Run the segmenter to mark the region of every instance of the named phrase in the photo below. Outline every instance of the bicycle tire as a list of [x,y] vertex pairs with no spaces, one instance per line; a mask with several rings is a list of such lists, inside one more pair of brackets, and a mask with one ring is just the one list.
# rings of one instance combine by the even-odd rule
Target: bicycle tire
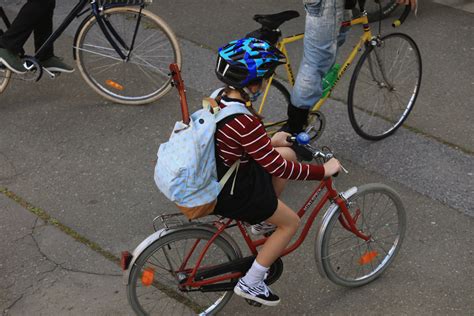
[[[223,308],[233,295],[233,291],[223,292],[202,292],[198,291],[186,292],[179,290],[177,276],[169,276],[170,272],[165,270],[176,270],[173,266],[179,266],[186,251],[185,247],[194,245],[193,241],[200,240],[194,253],[197,257],[200,253],[201,248],[215,233],[201,229],[191,228],[171,233],[157,240],[148,247],[137,259],[131,270],[127,287],[127,298],[133,310],[139,315],[193,315],[205,312],[205,315],[214,315]],[[241,252],[237,250],[220,235],[215,240],[209,249],[201,264],[203,266],[210,266],[239,258]],[[157,272],[153,272],[153,284],[149,286],[139,286],[140,279],[143,275],[142,270],[151,266],[156,270],[163,268],[159,280],[154,279]],[[189,269],[195,266],[195,256],[191,256],[185,268]],[[165,251],[170,253],[176,249],[176,257],[169,256],[165,259]],[[141,290],[137,292],[137,288],[146,289],[146,293]],[[152,307],[148,302],[157,302]],[[167,269],[166,265],[172,267]],[[221,254],[221,258],[216,257]]]
[[8,85],[11,78],[11,74],[12,72],[8,69],[4,68],[0,68],[0,94],[4,92],[6,89]]
[[[348,97],[348,111],[351,124],[358,135],[369,140],[381,140],[391,135],[404,123],[414,106],[420,89],[422,76],[422,64],[420,51],[412,38],[405,34],[399,33],[393,33],[382,37],[376,46],[369,45],[359,60],[356,66],[350,82]],[[387,68],[387,61],[392,60],[393,64]],[[399,63],[395,68],[395,62]],[[406,96],[402,95],[404,91]]]
[[[171,88],[171,79],[168,68],[170,63],[176,63],[181,67],[181,52],[175,34],[167,24],[159,17],[147,10],[141,10],[136,7],[118,7],[105,10],[102,16],[112,24],[114,28],[129,46],[131,46],[137,18],[141,14],[134,47],[128,61],[123,61],[102,32],[93,14],[81,26],[75,44],[75,53],[78,68],[86,83],[100,95],[109,100],[120,104],[135,105],[147,104],[157,100],[167,93]],[[104,61],[109,63],[104,66]]]
[[260,103],[258,110],[261,106],[262,110],[260,113],[264,120],[265,127],[268,133],[273,134],[285,124],[287,120],[287,110],[291,99],[290,94],[286,87],[281,82],[274,78],[271,83],[271,85],[269,88],[267,96],[265,100],[261,100],[265,102],[262,106]]
[[[402,244],[406,229],[406,218],[404,206],[397,192],[384,184],[368,184],[360,187],[354,195],[347,199],[347,204],[352,217],[360,211],[356,223],[357,229],[372,237],[369,241],[364,241],[340,225],[339,218],[342,214],[340,209],[334,212],[322,232],[321,253],[322,266],[329,280],[339,285],[349,287],[356,287],[364,285],[372,281],[381,275],[393,261],[399,251]],[[375,211],[369,209],[368,205],[370,201],[374,202],[374,208],[378,205]],[[380,220],[379,226],[373,227],[372,222]],[[381,205],[385,205],[383,211],[391,209],[380,215]],[[353,240],[355,246],[347,246]],[[395,221],[387,223],[383,220],[391,220]],[[391,236],[393,241],[387,242]],[[386,247],[390,247],[387,252]],[[337,254],[341,256],[336,258]]]
[[396,10],[398,6],[398,3],[396,3],[396,0],[380,0],[382,5],[382,13],[380,13],[379,5],[373,1],[367,1],[365,4],[365,10],[367,11],[368,15],[369,22],[374,22],[378,21],[382,19],[382,20],[390,16],[392,12]]

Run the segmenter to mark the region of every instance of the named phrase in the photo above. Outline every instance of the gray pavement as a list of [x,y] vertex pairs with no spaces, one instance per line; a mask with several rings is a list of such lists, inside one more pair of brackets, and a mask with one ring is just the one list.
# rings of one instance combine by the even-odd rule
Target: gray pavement
[[[9,315],[123,315],[130,314],[118,266],[103,256],[107,251],[117,256],[124,249],[132,249],[152,231],[151,219],[162,212],[175,212],[175,208],[156,189],[153,182],[154,161],[158,145],[167,139],[173,121],[180,117],[176,94],[172,92],[151,106],[129,107],[108,103],[95,95],[76,73],[53,81],[45,78],[38,83],[15,81],[0,98],[0,189],[7,188],[35,207],[28,209],[0,193],[0,229],[3,239],[0,243],[0,310]],[[369,182],[381,182],[393,186],[402,196],[408,214],[408,231],[401,253],[382,278],[365,287],[350,290],[338,287],[318,276],[313,257],[314,231],[299,251],[284,259],[285,271],[281,280],[272,288],[284,298],[277,314],[312,315],[316,313],[341,315],[352,314],[469,315],[474,309],[474,288],[472,284],[474,262],[473,247],[474,235],[472,215],[474,211],[472,89],[473,14],[426,1],[422,4],[418,19],[410,19],[402,31],[410,33],[420,43],[425,63],[423,89],[408,123],[420,132],[403,129],[383,142],[371,143],[358,138],[349,126],[344,101],[344,85],[324,108],[329,123],[320,143],[331,144],[351,173],[337,179],[337,188],[343,189]],[[263,1],[200,1],[159,1],[151,9],[166,19],[179,34],[184,56],[183,75],[187,85],[190,104],[197,108],[202,97],[218,85],[213,75],[214,49],[221,44],[256,27],[250,22],[253,12],[266,12],[269,4]],[[233,298],[222,314],[264,315],[275,314],[275,308],[250,308],[238,298]],[[314,183],[292,183],[283,197],[291,206],[297,207]],[[57,222],[101,247],[101,251],[94,250],[61,231],[52,223]],[[301,7],[299,0],[272,2],[272,12]],[[58,42],[57,49],[70,61],[71,31]],[[32,213],[36,206],[54,218],[48,225]],[[289,34],[302,31],[302,19],[288,23]],[[20,1],[0,1],[11,12],[18,9]],[[57,11],[59,17],[72,3],[59,3]],[[212,19],[207,15],[211,6],[214,12]],[[454,43],[443,48],[437,43]]]
[[2,234],[0,245],[2,259],[0,261],[0,307],[3,315],[112,315],[132,313],[125,299],[124,288],[121,283],[122,277],[120,271],[116,265],[53,226],[47,224],[42,220],[2,194],[0,194],[0,230]]

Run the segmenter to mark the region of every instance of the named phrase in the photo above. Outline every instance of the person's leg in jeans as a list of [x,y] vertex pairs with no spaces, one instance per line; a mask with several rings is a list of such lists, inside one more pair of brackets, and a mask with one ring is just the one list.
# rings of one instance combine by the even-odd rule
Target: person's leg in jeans
[[[305,33],[304,44],[304,53],[293,90],[291,96],[291,103],[288,109],[288,127],[290,133],[297,133],[301,131],[306,123],[309,110],[320,98],[322,94],[322,78],[329,70],[335,61],[338,44],[338,37],[340,33],[340,25],[343,19],[344,11],[344,0],[316,0],[305,3],[306,15]],[[344,42],[345,32],[339,40],[341,44]]]

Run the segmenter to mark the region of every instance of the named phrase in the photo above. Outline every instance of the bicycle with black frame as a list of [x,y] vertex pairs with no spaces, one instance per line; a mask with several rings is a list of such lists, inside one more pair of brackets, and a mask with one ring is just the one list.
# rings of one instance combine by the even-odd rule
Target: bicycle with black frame
[[[25,74],[17,75],[0,65],[0,94],[4,91],[12,79],[39,81],[45,72],[52,80],[60,74],[41,67],[38,57],[51,45],[58,39],[75,18],[86,16],[76,31],[73,46],[73,55],[80,73],[88,85],[104,98],[117,103],[133,105],[147,104],[160,98],[171,89],[171,79],[167,68],[170,63],[181,64],[181,52],[175,34],[168,25],[159,17],[145,8],[153,0],[79,0],[60,25],[33,56],[24,56],[24,67],[28,70]],[[11,25],[4,11],[0,6],[0,18],[7,30]],[[0,34],[4,33],[0,26]]]

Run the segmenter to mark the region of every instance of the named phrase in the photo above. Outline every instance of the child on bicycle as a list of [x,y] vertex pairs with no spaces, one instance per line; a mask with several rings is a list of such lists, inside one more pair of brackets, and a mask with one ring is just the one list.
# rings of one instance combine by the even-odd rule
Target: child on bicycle
[[241,220],[254,225],[265,222],[275,225],[276,229],[260,250],[250,270],[239,281],[233,290],[237,295],[270,306],[276,306],[280,301],[279,297],[273,293],[264,282],[265,275],[272,263],[279,257],[297,230],[300,220],[297,214],[278,198],[288,180],[319,180],[337,173],[340,169],[340,164],[335,158],[322,165],[297,163],[295,152],[291,148],[291,143],[287,141],[288,133],[279,131],[270,140],[259,117],[253,110],[251,104],[265,88],[268,78],[272,76],[277,66],[285,63],[285,57],[280,51],[266,42],[255,38],[244,38],[230,43],[219,49],[215,72],[218,78],[227,85],[221,89],[218,96],[214,95],[221,108],[233,103],[249,109],[255,115],[238,114],[228,118],[218,124],[216,132],[216,160],[219,180],[234,162],[240,159],[240,165],[233,181],[228,181],[219,195],[214,213],[226,217]]

